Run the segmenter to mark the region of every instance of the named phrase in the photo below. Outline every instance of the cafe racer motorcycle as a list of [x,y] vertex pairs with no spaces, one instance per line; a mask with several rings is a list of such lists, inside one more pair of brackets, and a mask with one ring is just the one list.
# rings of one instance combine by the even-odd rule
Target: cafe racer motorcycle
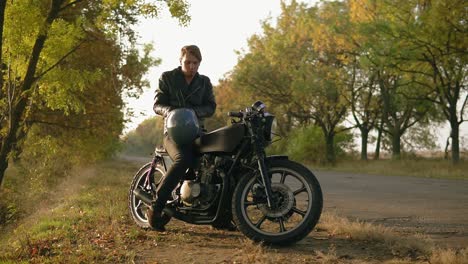
[[[243,111],[227,113],[232,118],[231,124],[200,136],[194,142],[199,159],[196,168],[187,170],[186,176],[172,192],[172,198],[167,202],[163,215],[166,224],[172,217],[193,224],[220,226],[233,220],[239,231],[252,240],[272,245],[287,245],[301,240],[313,230],[320,217],[323,204],[321,187],[313,173],[306,167],[283,156],[278,155],[266,156],[265,149],[272,141],[272,127],[275,116],[265,111],[266,107],[260,100]],[[134,177],[128,195],[128,204],[131,216],[137,225],[143,228],[150,228],[144,212],[155,200],[157,187],[172,162],[171,158],[163,148],[158,147],[155,151],[152,161],[141,167]]]

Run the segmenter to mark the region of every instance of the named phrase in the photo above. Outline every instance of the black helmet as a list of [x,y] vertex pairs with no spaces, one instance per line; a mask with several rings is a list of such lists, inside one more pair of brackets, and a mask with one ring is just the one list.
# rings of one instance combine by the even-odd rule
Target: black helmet
[[261,101],[256,101],[252,106],[253,109],[258,112],[262,112],[264,111],[266,107],[264,103]]
[[193,141],[199,134],[199,125],[197,117],[195,113],[192,109],[184,108],[178,108],[170,111],[166,118],[165,123],[166,130],[170,138],[178,145],[185,145],[193,142]]

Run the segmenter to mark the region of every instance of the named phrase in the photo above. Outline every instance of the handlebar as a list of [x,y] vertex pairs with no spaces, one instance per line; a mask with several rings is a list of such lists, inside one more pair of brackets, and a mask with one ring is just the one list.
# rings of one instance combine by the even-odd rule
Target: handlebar
[[233,117],[241,118],[243,117],[243,113],[241,112],[236,112],[230,111],[229,113],[228,111],[228,116]]

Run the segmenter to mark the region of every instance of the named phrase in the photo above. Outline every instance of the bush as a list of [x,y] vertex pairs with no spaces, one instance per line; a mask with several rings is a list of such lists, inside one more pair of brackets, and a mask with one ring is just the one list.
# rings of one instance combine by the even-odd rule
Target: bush
[[161,118],[153,117],[142,122],[135,130],[131,131],[125,136],[123,140],[124,146],[123,153],[130,155],[148,155],[154,151],[155,146],[162,145],[163,133],[163,121]]
[[15,196],[11,189],[6,188],[2,188],[1,192],[0,193],[0,227],[8,224],[13,222],[17,218],[19,214],[19,210],[16,205],[15,199],[16,195]]
[[[280,151],[288,155],[291,159],[301,162],[326,163],[326,145],[324,136],[322,131],[319,127],[312,125],[304,126],[293,130],[284,141],[284,139],[274,144],[269,153],[276,154],[281,154]],[[336,135],[334,141],[335,145],[334,150],[337,158],[341,158],[346,155],[346,151],[352,147],[352,134],[348,132],[344,132]]]

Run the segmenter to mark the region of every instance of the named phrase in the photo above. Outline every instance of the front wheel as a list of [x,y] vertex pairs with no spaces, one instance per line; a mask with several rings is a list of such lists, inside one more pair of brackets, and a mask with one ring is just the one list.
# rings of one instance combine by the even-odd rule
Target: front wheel
[[323,203],[321,188],[316,178],[312,172],[301,164],[288,160],[274,160],[269,163],[269,170],[268,172],[272,182],[272,208],[268,207],[263,184],[259,175],[246,175],[242,177],[237,186],[234,193],[232,203],[234,220],[242,233],[254,241],[261,241],[267,244],[285,245],[293,243],[302,239],[310,233],[318,222],[321,214]]
[[[157,163],[153,174],[154,183],[150,182],[151,177],[148,177],[151,167],[151,163],[149,163],[140,168],[140,169],[134,176],[129,190],[128,197],[128,207],[131,215],[136,224],[141,227],[146,229],[150,228],[147,218],[145,214],[148,206],[139,199],[134,195],[133,190],[140,189],[148,193],[150,193],[153,186],[151,185],[157,186],[165,174],[164,168],[161,164]],[[169,222],[169,219],[165,219],[165,221]]]

